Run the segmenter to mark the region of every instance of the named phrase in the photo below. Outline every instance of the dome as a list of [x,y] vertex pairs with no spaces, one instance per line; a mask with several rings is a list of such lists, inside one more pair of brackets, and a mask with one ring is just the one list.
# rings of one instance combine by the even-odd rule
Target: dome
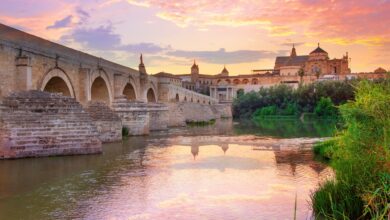
[[327,52],[321,48],[320,47],[319,43],[318,42],[318,47],[309,54],[318,53],[323,53],[327,54]]
[[387,73],[387,71],[383,68],[380,67],[378,68],[373,72],[379,74]]

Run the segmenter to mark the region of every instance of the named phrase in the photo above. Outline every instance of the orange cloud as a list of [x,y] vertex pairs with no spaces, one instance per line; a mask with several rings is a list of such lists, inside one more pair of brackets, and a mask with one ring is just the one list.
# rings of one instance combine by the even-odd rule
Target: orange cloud
[[[249,25],[258,26],[270,31],[270,36],[289,36],[301,32],[307,32],[312,36],[316,38],[330,38],[329,42],[341,44],[351,41],[356,44],[369,45],[376,44],[377,40],[373,39],[386,38],[390,36],[390,31],[388,27],[390,20],[390,2],[369,0],[355,1],[313,0],[267,0],[263,1],[251,0],[202,0],[198,1],[188,0],[173,0],[169,1],[161,0],[126,0],[131,4],[159,8],[158,17],[173,22],[182,28],[190,25],[199,26],[217,25],[226,26],[240,26]],[[334,40],[342,38],[346,40]]]

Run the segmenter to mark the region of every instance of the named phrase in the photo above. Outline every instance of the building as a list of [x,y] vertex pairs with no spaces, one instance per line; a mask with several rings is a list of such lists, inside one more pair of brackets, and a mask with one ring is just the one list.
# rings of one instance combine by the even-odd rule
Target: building
[[[190,74],[175,75],[171,74],[170,76],[175,83],[180,84],[177,77],[181,78],[181,84],[184,88],[204,94],[209,95],[213,98],[218,99],[220,103],[232,102],[240,90],[246,93],[252,91],[257,91],[262,87],[270,87],[279,84],[286,84],[297,88],[300,83],[311,83],[316,81],[333,80],[341,80],[359,78],[377,79],[386,77],[386,70],[380,67],[372,73],[351,73],[349,66],[350,59],[347,52],[342,58],[336,58],[330,59],[328,53],[318,45],[309,55],[298,55],[294,44],[289,56],[280,56],[275,58],[275,64],[273,69],[253,69],[251,74],[243,74],[231,76],[225,65],[220,73],[213,75],[201,74],[199,66],[194,59]],[[164,74],[161,73],[154,75],[158,77],[164,77]]]

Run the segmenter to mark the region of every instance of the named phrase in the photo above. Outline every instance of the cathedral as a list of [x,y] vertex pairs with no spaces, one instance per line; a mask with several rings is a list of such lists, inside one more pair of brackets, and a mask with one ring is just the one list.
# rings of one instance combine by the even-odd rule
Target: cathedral
[[177,75],[166,73],[159,73],[154,76],[161,77],[172,78],[171,81],[174,81],[182,85],[182,87],[219,99],[220,102],[231,102],[240,90],[244,92],[257,91],[262,87],[268,87],[279,84],[285,84],[296,87],[301,83],[311,83],[316,81],[331,80],[340,80],[356,78],[367,78],[371,79],[383,77],[383,73],[377,73],[383,70],[379,70],[373,73],[367,73],[351,74],[351,70],[349,66],[350,59],[347,52],[342,58],[329,58],[328,52],[321,48],[319,42],[317,47],[307,55],[298,55],[294,44],[289,55],[276,57],[273,69],[267,69],[253,70],[251,74],[230,75],[228,70],[225,65],[220,73],[213,75],[201,74],[199,65],[194,61],[189,74],[181,74]]
[[275,61],[274,73],[283,76],[297,76],[298,72],[301,68],[304,70],[304,74],[309,75],[314,75],[318,76],[325,75],[346,75],[352,73],[349,67],[349,63],[348,52],[340,59],[330,59],[327,52],[321,48],[319,44],[317,45],[319,46],[308,55],[304,55],[298,56],[294,45],[293,47],[290,56],[285,56],[277,57]]

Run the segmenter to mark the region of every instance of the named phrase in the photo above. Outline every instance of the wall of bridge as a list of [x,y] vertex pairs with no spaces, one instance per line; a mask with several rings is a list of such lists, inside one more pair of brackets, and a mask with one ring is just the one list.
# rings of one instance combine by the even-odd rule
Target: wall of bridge
[[209,96],[204,95],[178,86],[173,84],[167,83],[161,83],[161,81],[158,85],[159,94],[159,98],[158,99],[162,102],[184,102],[195,103],[211,105],[218,103],[218,100]]
[[2,80],[0,82],[0,98],[8,95],[12,92],[30,90],[45,90],[51,92],[58,92],[64,95],[73,97],[85,106],[90,101],[102,101],[110,105],[116,96],[122,95],[126,90],[130,99],[135,99],[141,101],[148,101],[147,95],[150,90],[154,93],[156,99],[158,95],[157,79],[141,73],[137,70],[130,68],[63,46],[17,30],[0,24],[0,76]]

